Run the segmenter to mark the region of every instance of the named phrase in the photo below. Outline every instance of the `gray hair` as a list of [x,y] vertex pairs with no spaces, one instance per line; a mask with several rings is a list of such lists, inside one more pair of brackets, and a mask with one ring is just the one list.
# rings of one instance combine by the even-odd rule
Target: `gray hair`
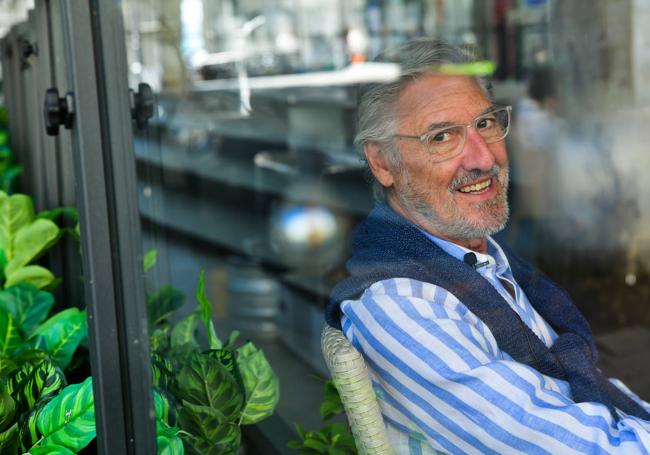
[[[455,46],[443,41],[427,38],[419,38],[407,42],[397,47],[388,49],[379,54],[375,60],[400,64],[401,72],[399,79],[386,83],[370,85],[360,98],[358,109],[357,133],[354,140],[355,145],[362,148],[366,143],[375,142],[384,145],[381,149],[389,164],[397,171],[401,171],[401,161],[399,151],[393,137],[396,130],[394,111],[394,107],[399,96],[404,88],[411,82],[421,76],[435,70],[435,66],[452,63],[469,63],[477,60],[473,53],[468,49]],[[375,179],[373,174],[369,172],[373,182],[373,192],[376,200],[386,200],[386,189]],[[492,99],[491,86],[488,80],[477,77],[477,81],[488,97]]]

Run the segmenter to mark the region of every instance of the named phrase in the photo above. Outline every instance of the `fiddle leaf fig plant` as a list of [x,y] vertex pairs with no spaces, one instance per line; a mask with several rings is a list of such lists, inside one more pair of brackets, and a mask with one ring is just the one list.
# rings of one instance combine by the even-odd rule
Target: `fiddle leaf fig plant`
[[1,274],[4,281],[3,289],[21,283],[31,284],[40,289],[46,288],[55,282],[55,277],[49,270],[39,265],[30,264],[58,241],[61,234],[59,227],[51,220],[44,218],[37,218],[34,212],[33,202],[29,196],[22,194],[9,195],[0,190],[0,248],[1,252],[0,256]]

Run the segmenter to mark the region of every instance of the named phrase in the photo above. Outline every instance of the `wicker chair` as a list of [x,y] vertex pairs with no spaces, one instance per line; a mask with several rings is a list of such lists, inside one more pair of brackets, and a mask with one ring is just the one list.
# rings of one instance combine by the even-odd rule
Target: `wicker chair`
[[386,429],[364,360],[361,354],[353,347],[340,330],[327,326],[322,331],[321,347],[328,367],[345,409],[359,454],[376,455],[390,455],[394,453],[388,441]]

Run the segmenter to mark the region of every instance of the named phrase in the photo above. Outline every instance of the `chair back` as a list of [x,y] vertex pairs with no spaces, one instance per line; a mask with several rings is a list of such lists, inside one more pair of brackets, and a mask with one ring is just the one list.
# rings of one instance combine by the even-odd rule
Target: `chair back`
[[389,443],[386,429],[364,359],[357,349],[350,343],[341,331],[326,324],[321,337],[321,346],[324,357],[342,401],[359,453],[367,455],[390,455],[394,453]]

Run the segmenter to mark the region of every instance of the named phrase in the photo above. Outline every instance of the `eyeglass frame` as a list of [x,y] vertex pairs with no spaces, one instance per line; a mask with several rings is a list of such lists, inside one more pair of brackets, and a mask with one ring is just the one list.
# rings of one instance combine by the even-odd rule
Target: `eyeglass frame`
[[500,142],[506,138],[509,133],[511,124],[512,116],[511,117],[512,106],[508,105],[504,106],[494,105],[486,111],[479,115],[467,124],[451,124],[447,126],[432,129],[420,135],[414,135],[394,134],[390,137],[396,138],[413,139],[419,140],[427,153],[430,153],[427,145],[425,139],[435,132],[437,134],[446,130],[459,127],[463,127],[463,139],[462,143],[454,153],[441,159],[440,162],[448,160],[461,154],[465,145],[467,137],[467,129],[471,127],[476,128],[476,123],[484,117],[490,114],[504,110],[507,112],[507,127],[503,136],[496,140],[490,141],[489,142],[481,136],[488,144]]

